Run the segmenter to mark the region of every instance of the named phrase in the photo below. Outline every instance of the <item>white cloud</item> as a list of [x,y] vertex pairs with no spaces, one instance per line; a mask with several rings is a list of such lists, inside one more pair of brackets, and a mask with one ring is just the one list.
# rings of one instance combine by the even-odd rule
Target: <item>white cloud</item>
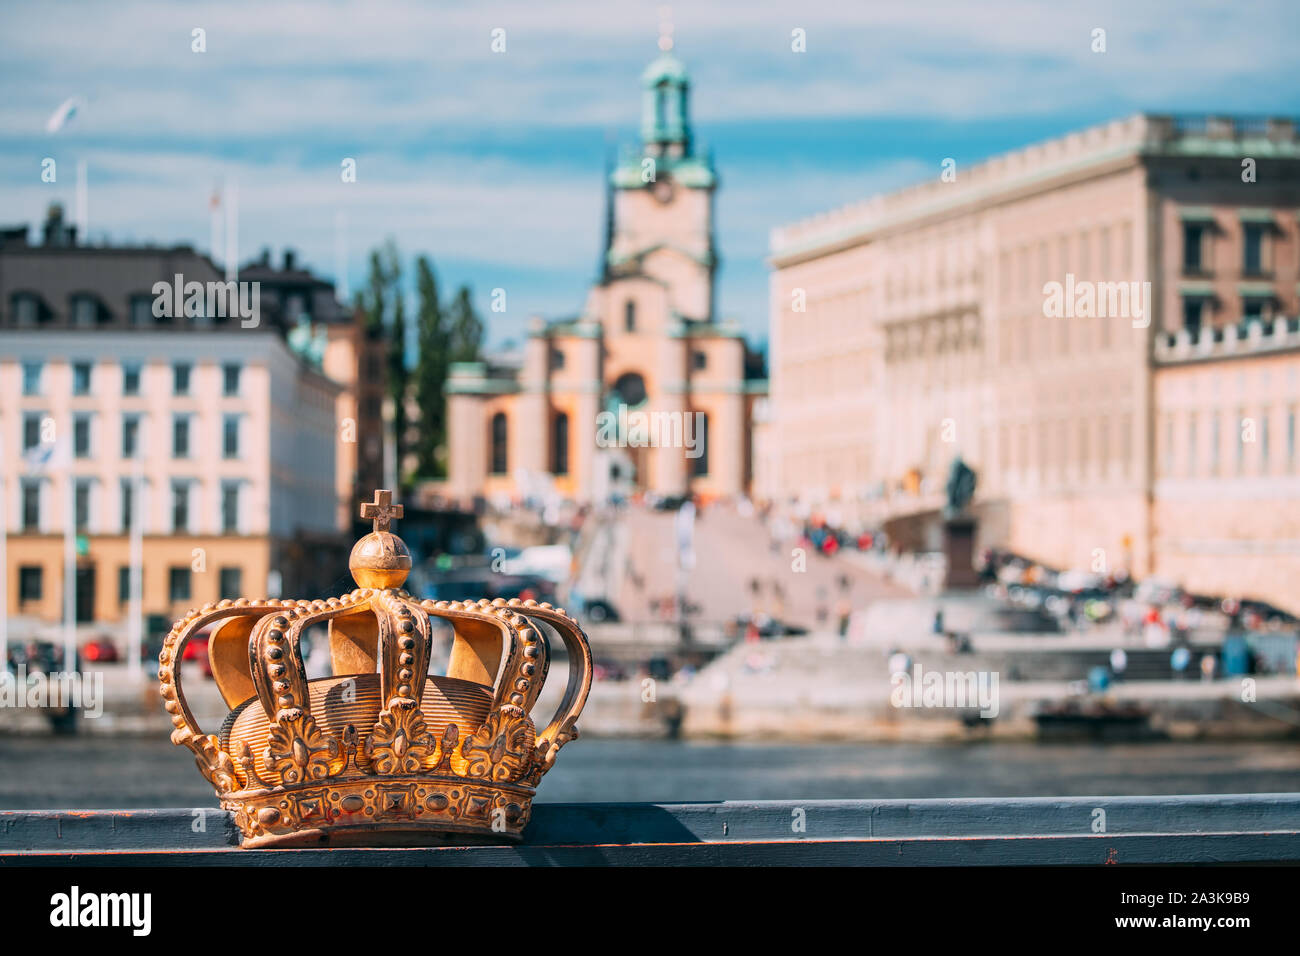
[[[404,248],[515,275],[545,275],[558,308],[577,308],[594,263],[601,221],[600,157],[552,147],[560,134],[635,125],[640,107],[639,73],[654,53],[660,0],[639,3],[563,0],[475,3],[385,2],[176,4],[118,0],[112,3],[7,5],[0,14],[0,176],[5,220],[38,222],[50,197],[70,203],[73,159],[90,159],[92,234],[208,244],[207,196],[222,176],[239,182],[245,255],[262,245],[293,246],[317,268],[332,271],[334,213],[347,212],[353,273],[367,250],[391,233]],[[712,124],[749,120],[779,131],[786,122],[819,119],[848,124],[867,116],[967,121],[1037,115],[1120,116],[1144,107],[1294,112],[1300,69],[1292,52],[1300,6],[1289,0],[1231,6],[1212,0],[1103,0],[1083,8],[1032,0],[863,3],[834,0],[697,2],[674,5],[677,48],[694,76],[692,113],[706,140]],[[723,189],[718,204],[724,306],[760,329],[764,322],[762,267],[770,227],[932,174],[932,157],[883,161],[869,152],[851,158],[849,125],[841,147],[774,170],[763,154],[722,156]],[[86,97],[86,107],[54,138],[42,132],[52,109],[73,94]],[[58,156],[62,181],[53,187],[38,182],[43,155]],[[343,155],[358,159],[359,182],[344,186],[337,173]],[[808,53],[791,53],[790,30],[807,30]],[[1093,27],[1107,29],[1107,53],[1089,50]],[[490,52],[490,30],[506,29],[507,53]],[[192,28],[206,29],[207,53],[190,52]]]

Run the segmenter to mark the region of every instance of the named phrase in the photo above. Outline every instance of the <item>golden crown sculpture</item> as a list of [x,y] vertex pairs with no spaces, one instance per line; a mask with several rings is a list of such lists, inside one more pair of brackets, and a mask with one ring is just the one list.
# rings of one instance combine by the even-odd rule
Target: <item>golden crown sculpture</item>
[[[382,490],[360,511],[375,527],[353,547],[349,567],[360,589],[330,600],[224,600],[190,612],[174,623],[160,654],[161,696],[175,728],[170,739],[195,751],[198,768],[213,785],[224,808],[233,811],[247,847],[319,845],[421,845],[519,840],[529,818],[534,790],[564,744],[577,737],[575,722],[585,703],[592,678],[591,652],[584,632],[563,610],[533,601],[417,601],[401,588],[412,564],[403,541],[387,529],[404,511]],[[185,645],[196,633],[219,621],[207,644],[216,685],[231,710],[218,735],[200,731],[182,691],[179,663]],[[529,714],[547,677],[549,644],[544,625],[559,633],[568,651],[568,683],[555,717],[538,733]],[[327,622],[334,676],[308,681],[298,643],[305,628]],[[447,619],[455,630],[446,678],[428,674],[434,617]]]

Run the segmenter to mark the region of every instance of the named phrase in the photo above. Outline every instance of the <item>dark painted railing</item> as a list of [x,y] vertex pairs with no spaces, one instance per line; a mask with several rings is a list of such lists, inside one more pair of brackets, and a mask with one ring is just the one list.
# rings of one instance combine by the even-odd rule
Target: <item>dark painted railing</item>
[[244,850],[230,814],[220,810],[0,811],[0,865],[292,865],[759,865],[763,864],[962,865],[1262,863],[1300,863],[1300,793],[1195,796],[740,802],[672,804],[538,804],[522,845],[392,849]]

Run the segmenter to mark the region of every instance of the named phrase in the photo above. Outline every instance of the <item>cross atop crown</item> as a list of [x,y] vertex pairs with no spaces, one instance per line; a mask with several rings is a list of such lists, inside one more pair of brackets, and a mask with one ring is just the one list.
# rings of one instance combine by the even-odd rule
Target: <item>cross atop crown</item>
[[392,491],[381,489],[375,491],[374,501],[362,503],[360,515],[363,519],[374,519],[373,531],[377,533],[389,531],[391,520],[403,518],[404,506],[400,504],[392,505]]

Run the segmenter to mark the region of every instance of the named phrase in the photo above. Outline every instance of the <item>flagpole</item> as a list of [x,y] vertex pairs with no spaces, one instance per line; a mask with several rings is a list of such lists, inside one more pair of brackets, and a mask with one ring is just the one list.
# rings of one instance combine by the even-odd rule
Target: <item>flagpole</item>
[[222,234],[222,219],[224,211],[222,205],[221,190],[216,188],[209,200],[210,210],[210,255],[215,265],[222,252],[223,239]]
[[129,592],[130,596],[128,653],[129,657],[129,672],[134,679],[143,676],[143,663],[141,659],[143,639],[142,592],[143,563],[144,489],[142,459],[137,446],[136,452],[132,496],[132,524],[130,529],[129,562]]
[[70,461],[64,472],[65,491],[64,580],[64,672],[70,674],[76,672],[76,604],[75,503],[74,480]]
[[335,219],[335,296],[338,301],[345,304],[349,303],[350,293],[347,270],[346,217],[345,212],[337,211]]
[[226,260],[224,264],[226,281],[237,281],[238,275],[238,214],[237,207],[238,199],[237,186],[236,182],[230,182],[224,192],[223,199],[226,207],[225,211],[226,215]]
[[78,233],[77,238],[80,245],[89,245],[88,226],[88,198],[87,165],[85,159],[79,159],[77,165],[77,173],[75,197],[76,209],[76,221]]
[[[3,471],[0,469],[0,674],[4,674],[8,660],[8,624],[9,614],[7,552],[8,515],[8,490]],[[0,433],[0,454],[4,453],[3,433]]]

